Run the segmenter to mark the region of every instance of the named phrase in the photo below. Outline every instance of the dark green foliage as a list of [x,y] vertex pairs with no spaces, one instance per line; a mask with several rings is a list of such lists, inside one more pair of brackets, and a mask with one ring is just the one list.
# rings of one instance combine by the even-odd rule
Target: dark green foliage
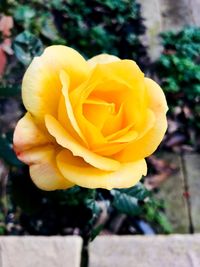
[[113,196],[112,206],[120,213],[125,214],[131,217],[141,218],[138,220],[142,220],[146,221],[153,226],[154,230],[158,233],[162,232],[167,233],[172,233],[172,228],[167,218],[163,212],[164,208],[161,202],[157,200],[155,200],[151,192],[146,189],[142,183],[138,183],[136,186],[126,189],[120,189],[122,190],[114,189],[110,191]]
[[114,198],[113,201],[113,205],[118,211],[132,216],[141,214],[143,210],[143,208],[141,204],[140,206],[140,201],[143,201],[146,197],[150,195],[150,192],[140,183],[139,182],[136,186],[131,188],[118,190],[112,190],[111,193],[112,194]]
[[[161,81],[162,86],[166,93],[168,101],[170,108],[170,113],[173,117],[175,107],[178,107],[182,109],[182,117],[186,117],[184,128],[191,127],[197,132],[200,128],[200,108],[199,110],[200,102],[200,28],[194,27],[186,27],[181,31],[177,33],[173,32],[166,32],[161,35],[164,48],[163,53],[157,63],[157,73]],[[186,108],[190,112],[187,112],[183,109]]]
[[28,2],[21,0],[10,2],[8,10],[13,15],[15,23],[14,35],[15,35],[25,30],[37,36],[45,45],[56,44],[64,44],[73,47],[79,51],[87,58],[88,58],[100,53],[108,53],[116,55],[122,58],[128,58],[136,60],[142,68],[148,63],[145,47],[140,42],[139,37],[145,31],[140,14],[140,7],[135,0],[128,1],[124,0],[117,1],[113,0],[99,1],[100,0],[92,1],[86,0],[82,1],[72,0],[58,1],[43,1],[37,0]]
[[173,232],[173,231],[172,227],[167,218],[164,212],[165,208],[163,201],[159,201],[153,198],[150,198],[148,202],[145,203],[144,208],[144,217],[150,224],[152,223],[159,233],[160,231],[168,234]]
[[43,45],[41,41],[35,36],[29,32],[27,31],[25,31],[15,37],[13,44],[13,47],[15,55],[20,62],[25,65],[31,64],[30,63],[34,56],[37,56],[41,54],[43,50]]
[[[34,186],[28,176],[28,168],[25,166],[20,172],[11,174],[12,191],[11,192],[12,202],[23,210],[20,216],[20,222],[23,228],[31,234],[41,234],[45,235],[60,234],[73,234],[74,229],[78,228],[79,234],[83,236],[86,243],[92,240],[104,229],[109,228],[112,223],[112,218],[114,214],[125,214],[127,218],[126,221],[134,221],[134,219],[143,220],[151,224],[157,233],[170,233],[171,229],[167,220],[162,211],[162,207],[159,202],[155,201],[151,193],[140,183],[133,187],[128,189],[114,189],[110,191],[98,189],[92,190],[76,186],[67,190],[60,190],[52,192],[46,192],[40,190]],[[107,224],[103,223],[99,224],[99,218],[102,212],[102,200],[105,204],[104,209],[108,215],[110,223]],[[38,227],[38,221],[43,222]],[[125,234],[130,234],[127,230]]]

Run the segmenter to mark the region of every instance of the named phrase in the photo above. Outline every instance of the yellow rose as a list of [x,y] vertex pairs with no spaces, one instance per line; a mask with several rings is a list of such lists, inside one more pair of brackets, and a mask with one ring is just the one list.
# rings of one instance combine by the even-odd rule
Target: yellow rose
[[167,106],[165,97],[160,87],[153,80],[146,78],[134,61],[130,60],[122,60],[114,56],[102,54],[87,61],[76,51],[71,48],[57,45],[47,48],[41,56],[33,59],[24,76],[22,86],[22,94],[23,102],[28,112],[17,124],[14,135],[14,148],[19,159],[30,166],[30,174],[34,183],[43,190],[51,190],[68,188],[76,184],[88,188],[125,188],[135,185],[147,171],[146,163],[144,158],[153,153],[161,141],[167,128],[166,114]]

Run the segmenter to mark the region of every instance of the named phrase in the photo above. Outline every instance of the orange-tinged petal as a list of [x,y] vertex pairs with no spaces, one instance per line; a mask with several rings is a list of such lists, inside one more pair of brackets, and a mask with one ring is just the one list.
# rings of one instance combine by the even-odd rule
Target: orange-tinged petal
[[66,131],[55,118],[50,115],[45,115],[45,120],[46,126],[49,132],[56,140],[59,145],[68,149],[72,152],[74,156],[77,156],[81,157],[88,163],[95,167],[103,170],[110,171],[116,170],[120,167],[120,163],[117,161],[109,158],[103,157],[91,151],[76,141],[73,137],[69,135]]
[[123,105],[121,105],[117,113],[114,112],[110,114],[109,115],[103,126],[102,131],[104,135],[105,136],[107,137],[114,134],[124,128],[123,121]]
[[100,99],[90,98],[88,99],[87,99],[83,105],[83,114],[87,120],[88,120],[94,125],[101,130],[106,120],[110,113],[112,113],[114,108],[114,104],[112,103],[108,103]]
[[98,127],[90,122],[84,115],[84,110],[83,110],[81,105],[75,109],[75,113],[76,117],[79,122],[80,127],[87,141],[88,147],[93,148],[97,146],[98,145],[102,145],[106,143],[107,142],[105,138]]
[[112,62],[118,61],[121,59],[117,57],[112,55],[106,54],[101,54],[96,56],[95,56],[90,59],[87,61],[90,68],[94,68],[97,64],[104,64]]
[[40,189],[49,191],[59,189],[65,189],[73,186],[74,184],[65,178],[64,178],[57,167],[56,162],[56,152],[54,146],[50,145],[47,146],[35,148],[31,150],[27,151],[26,151],[20,155],[20,159],[30,165],[30,175],[33,181]]
[[[132,124],[137,122],[138,118],[141,118],[146,100],[145,96],[146,92],[144,84],[144,76],[134,61],[128,60],[122,60],[105,64],[98,64],[94,69],[87,81],[86,81],[73,91],[70,95],[71,101],[76,119],[79,123],[80,128],[87,140],[89,145],[93,149],[102,146],[106,143],[105,136],[114,134],[118,131],[120,131],[128,125],[125,124]],[[101,131],[91,123],[84,118],[84,110],[82,106],[90,99],[100,99],[105,102],[112,104],[115,109],[115,114],[109,114],[107,119],[105,122]],[[125,117],[122,108],[124,103],[126,111],[126,115]],[[89,117],[94,120],[94,117]]]
[[88,64],[80,54],[73,49],[68,47],[59,45],[54,45],[56,46],[51,46],[45,49],[43,54],[39,57],[35,57],[34,59],[28,68],[24,76],[22,86],[22,96],[24,104],[27,110],[32,114],[38,119],[43,121],[44,114],[51,114],[55,116],[57,115],[57,110],[60,96],[61,92],[61,86],[59,74],[62,69],[67,72],[70,77],[71,90],[77,86],[85,80],[88,74]]
[[57,163],[58,167],[62,174],[76,184],[83,187],[92,188],[103,188],[107,189],[118,188],[126,188],[134,185],[141,179],[142,175],[146,175],[147,169],[146,163],[144,159],[135,162],[122,164],[118,170],[113,172],[106,172],[92,167],[85,163],[79,158],[72,155],[69,151],[64,150],[59,153],[57,157]]

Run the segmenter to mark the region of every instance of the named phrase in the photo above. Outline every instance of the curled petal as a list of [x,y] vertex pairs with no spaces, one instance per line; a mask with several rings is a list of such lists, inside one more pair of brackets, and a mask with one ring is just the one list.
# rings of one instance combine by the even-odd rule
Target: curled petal
[[18,122],[14,134],[14,148],[19,159],[30,166],[30,174],[33,181],[38,187],[44,190],[49,190],[62,189],[70,187],[73,185],[71,182],[64,178],[58,169],[56,163],[55,159],[58,151],[56,151],[54,141],[48,132],[43,132],[35,123],[33,118],[29,112]]
[[34,119],[31,115],[31,114],[27,112],[24,117],[23,117],[19,120],[15,129],[13,140],[14,148],[15,152],[19,155],[21,151],[29,150],[30,149],[37,146],[42,146],[51,142],[53,142],[53,140],[49,135],[47,131],[46,133],[39,128],[34,121]]
[[105,64],[113,62],[118,61],[121,59],[117,57],[112,55],[106,54],[101,54],[96,56],[95,56],[90,59],[87,61],[89,66],[91,69],[95,67],[98,64]]
[[134,185],[141,179],[142,175],[146,175],[147,169],[146,163],[144,159],[135,162],[122,164],[118,170],[113,172],[108,172],[97,169],[83,162],[83,160],[77,157],[75,157],[68,151],[64,150],[59,153],[57,157],[57,164],[59,169],[63,175],[69,179],[74,183],[80,186],[90,188],[103,188],[107,189],[118,188],[126,188]]
[[[93,150],[100,146],[104,146],[107,141],[104,137],[114,134],[126,127],[135,124],[139,121],[143,120],[146,106],[146,89],[144,85],[144,76],[136,64],[136,63],[130,60],[121,60],[102,65],[104,64],[98,64],[93,70],[87,81],[81,84],[81,85],[71,92],[70,97],[75,117],[79,124],[79,126],[89,145]],[[101,100],[104,103],[109,103],[109,106],[101,105],[102,116],[94,112],[98,104],[97,112],[100,111],[99,105]],[[99,124],[95,122],[95,115],[101,118]]]
[[163,91],[158,84],[151,79],[150,78],[146,78],[144,79],[147,90],[147,93],[149,98],[149,102],[148,107],[156,113],[160,113],[161,112],[165,114],[168,110],[168,108],[165,96],[163,92]]
[[120,163],[118,161],[108,158],[99,155],[95,153],[78,143],[73,137],[69,135],[56,119],[50,115],[45,115],[45,120],[46,126],[49,132],[56,140],[59,145],[68,149],[72,152],[74,156],[78,156],[83,158],[86,162],[99,169],[104,170],[111,171],[116,170],[120,167]]
[[148,131],[138,140],[134,142],[129,145],[115,156],[116,159],[122,162],[127,162],[144,158],[152,154],[157,148],[162,140],[167,129],[167,122],[166,113],[168,109],[166,101],[164,94],[162,90],[157,83],[148,78],[145,78],[145,82],[146,84],[149,104],[149,108],[153,111],[155,123],[150,129],[147,127]]
[[142,138],[128,145],[127,147],[114,157],[115,159],[120,161],[121,162],[129,162],[147,157],[153,153],[156,150],[163,138],[167,128],[167,122],[166,115],[162,114],[158,115],[157,115],[155,124],[154,125]]
[[25,73],[22,84],[22,96],[24,104],[27,110],[32,114],[38,119],[43,121],[44,114],[51,114],[55,116],[57,115],[57,110],[62,86],[60,80],[60,70],[64,70],[70,77],[71,90],[80,84],[86,78],[88,74],[88,70],[87,63],[81,55],[73,49],[71,48],[59,45],[51,46],[45,49],[43,54],[39,57],[35,57]]
[[74,115],[73,109],[71,103],[69,96],[69,92],[70,82],[69,77],[66,72],[62,71],[60,73],[60,78],[63,88],[62,86],[62,91],[63,97],[64,95],[66,109],[68,118],[69,118],[71,125],[76,132],[81,138],[85,143],[87,143],[83,134],[81,131],[76,119]]
[[21,153],[20,158],[22,160],[30,165],[30,175],[32,179],[32,180],[36,185],[38,187],[43,190],[49,191],[59,189],[66,189],[73,186],[74,185],[72,182],[68,180],[62,175],[57,167],[56,160],[56,156],[57,154],[55,149],[54,146],[48,145],[50,146],[41,147],[37,148]]

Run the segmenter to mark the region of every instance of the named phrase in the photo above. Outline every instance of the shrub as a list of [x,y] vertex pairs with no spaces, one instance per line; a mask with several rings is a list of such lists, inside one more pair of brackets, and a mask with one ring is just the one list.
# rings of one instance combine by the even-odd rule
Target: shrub
[[161,34],[162,42],[164,50],[160,58],[157,63],[157,74],[160,78],[163,89],[165,90],[170,108],[170,116],[177,117],[181,120],[182,126],[179,130],[184,132],[188,131],[188,129],[196,133],[195,139],[189,132],[189,138],[187,142],[195,146],[197,142],[197,134],[200,129],[200,63],[200,28],[194,27],[187,27],[177,33],[175,32],[168,32]]

